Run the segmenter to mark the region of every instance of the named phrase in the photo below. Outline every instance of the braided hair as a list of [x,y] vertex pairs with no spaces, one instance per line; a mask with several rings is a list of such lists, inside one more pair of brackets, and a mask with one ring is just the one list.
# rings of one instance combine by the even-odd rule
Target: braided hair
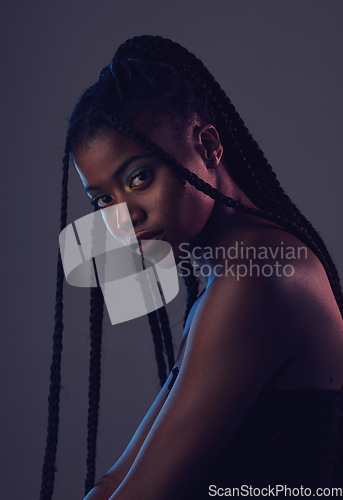
[[[67,183],[68,161],[70,152],[103,130],[110,128],[131,138],[175,172],[183,181],[187,182],[219,203],[244,213],[266,219],[284,228],[305,243],[319,258],[326,272],[335,298],[343,315],[343,296],[337,271],[325,244],[319,234],[282,189],[276,175],[258,145],[249,132],[229,98],[212,75],[200,60],[181,45],[159,36],[142,35],[132,38],[120,45],[113,58],[111,64],[100,71],[99,78],[80,98],[72,114],[67,135],[62,188],[61,230],[66,223]],[[176,130],[181,132],[195,114],[202,120],[216,127],[223,146],[223,155],[234,181],[258,208],[251,208],[223,194],[188,170],[166,151],[135,129],[137,118],[143,115],[151,120],[168,116],[173,124],[177,123]],[[62,306],[63,272],[59,256],[56,302],[56,322],[49,403],[49,421],[46,454],[43,469],[41,500],[52,498],[57,438],[61,340],[62,330]],[[173,346],[166,311],[162,308],[148,315],[153,337],[160,381],[162,385],[166,378],[166,364],[163,352],[165,350],[170,370],[174,363]],[[88,463],[91,464],[87,474],[86,491],[94,484],[96,426],[88,424],[93,437],[88,436]],[[191,273],[185,280],[188,292],[185,320],[198,294],[198,281]],[[95,415],[96,425],[99,400],[100,376],[98,376],[96,396],[90,399],[90,415]],[[102,313],[90,316],[99,325],[94,331],[101,332]],[[100,374],[100,356],[98,347],[97,363]],[[94,368],[91,360],[91,373]]]

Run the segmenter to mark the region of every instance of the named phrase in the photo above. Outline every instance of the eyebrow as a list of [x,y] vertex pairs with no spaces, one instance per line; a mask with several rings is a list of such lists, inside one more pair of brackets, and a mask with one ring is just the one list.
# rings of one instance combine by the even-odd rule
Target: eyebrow
[[[152,156],[151,154],[149,155],[135,155],[130,157],[121,164],[116,171],[112,174],[112,178],[115,178],[119,176],[121,172],[123,172],[132,162],[141,158],[148,158]],[[85,186],[85,189],[87,193],[90,191],[94,190],[101,189],[101,186]]]

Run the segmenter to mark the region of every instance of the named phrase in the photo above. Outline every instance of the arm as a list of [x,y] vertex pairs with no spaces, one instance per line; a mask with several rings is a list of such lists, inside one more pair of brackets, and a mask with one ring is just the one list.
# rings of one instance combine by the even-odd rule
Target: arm
[[141,447],[153,424],[162,407],[169,392],[168,387],[172,379],[172,374],[170,374],[151,407],[147,413],[131,440],[129,444],[122,455],[109,471],[105,474],[92,490],[88,493],[84,500],[107,500],[121,483],[130,469]]
[[240,282],[224,277],[214,279],[193,319],[179,376],[168,398],[152,426],[130,470],[110,500],[129,500],[135,498],[142,500],[168,500],[186,498],[196,479],[207,469],[230,440],[261,390],[272,376],[293,354],[295,341],[292,335],[291,316],[288,312],[289,301],[279,281],[268,278],[245,278]]

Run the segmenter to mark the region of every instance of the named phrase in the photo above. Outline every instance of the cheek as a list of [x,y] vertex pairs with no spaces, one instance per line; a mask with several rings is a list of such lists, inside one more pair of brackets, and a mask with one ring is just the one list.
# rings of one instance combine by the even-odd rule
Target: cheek
[[179,196],[172,199],[170,205],[174,207],[172,213],[169,213],[170,220],[174,228],[180,239],[187,241],[200,234],[208,220],[212,212],[215,201],[204,194],[198,191],[193,186],[186,185],[183,192]]
[[204,227],[210,216],[214,205],[214,201],[203,193],[199,191],[194,187],[187,183],[183,184],[181,180],[175,176],[170,175],[167,169],[149,192],[149,199],[148,203],[151,220],[159,226],[166,227],[168,234],[168,240],[173,244],[178,244],[189,240],[200,233]]
[[214,200],[192,187],[190,187],[189,191],[185,197],[184,205],[185,207],[185,212],[187,215],[188,223],[190,230],[193,236],[200,233],[204,227],[208,220],[212,212],[214,204]]

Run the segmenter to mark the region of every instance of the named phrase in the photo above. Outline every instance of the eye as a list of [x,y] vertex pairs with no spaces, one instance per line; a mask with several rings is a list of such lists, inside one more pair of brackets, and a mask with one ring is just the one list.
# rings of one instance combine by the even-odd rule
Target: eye
[[105,208],[111,204],[112,204],[114,200],[113,199],[110,195],[103,194],[103,195],[94,196],[92,199],[91,203],[94,205],[99,207],[100,208]]
[[140,189],[148,186],[152,180],[152,174],[151,170],[147,169],[142,169],[138,171],[136,170],[128,177],[126,182],[129,188],[133,190],[136,189]]

